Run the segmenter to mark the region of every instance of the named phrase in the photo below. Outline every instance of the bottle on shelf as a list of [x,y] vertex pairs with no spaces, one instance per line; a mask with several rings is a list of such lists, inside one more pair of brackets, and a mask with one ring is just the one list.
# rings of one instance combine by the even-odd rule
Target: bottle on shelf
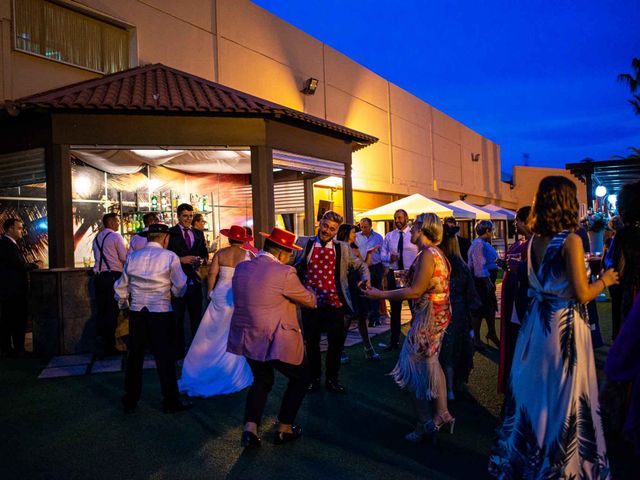
[[163,211],[167,211],[169,206],[167,197],[166,192],[163,192],[161,195],[161,210]]
[[202,211],[205,212],[207,211],[208,203],[208,199],[207,195],[204,195],[200,198],[202,198]]
[[151,211],[158,211],[158,198],[156,193],[154,192],[151,197]]

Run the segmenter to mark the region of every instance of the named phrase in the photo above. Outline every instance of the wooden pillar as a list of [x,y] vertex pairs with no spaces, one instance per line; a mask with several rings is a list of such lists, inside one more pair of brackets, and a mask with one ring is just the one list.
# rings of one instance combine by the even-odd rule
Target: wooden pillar
[[304,179],[304,198],[305,212],[304,235],[311,236],[315,234],[315,213],[314,190],[315,179]]
[[589,169],[585,174],[586,191],[587,199],[587,208],[592,209],[594,204],[594,200],[593,181],[592,177],[593,173],[593,169]]
[[352,178],[352,173],[351,162],[345,165],[345,176],[343,181],[344,209],[344,222],[346,223],[353,224],[353,201]]
[[59,144],[49,144],[45,149],[45,165],[47,181],[47,209],[49,253],[49,268],[71,268],[75,266],[74,255],[71,166],[69,152],[69,145]]
[[256,247],[261,248],[263,243],[262,238],[258,232],[262,231],[267,232],[271,231],[275,224],[275,209],[274,192],[273,169],[273,159],[272,148],[267,146],[252,146],[250,150],[251,152],[251,172],[252,194],[253,216],[253,228]]

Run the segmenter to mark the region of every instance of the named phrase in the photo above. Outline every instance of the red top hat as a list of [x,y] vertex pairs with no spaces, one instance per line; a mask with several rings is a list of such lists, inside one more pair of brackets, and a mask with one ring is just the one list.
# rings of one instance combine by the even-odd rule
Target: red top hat
[[244,243],[248,242],[253,240],[253,237],[248,235],[245,228],[237,225],[233,225],[230,229],[224,229],[220,230],[220,234],[225,236],[232,240],[235,240]]
[[302,250],[302,248],[294,243],[296,237],[295,234],[286,230],[274,227],[270,235],[260,231],[260,235],[273,242],[287,249],[292,250]]

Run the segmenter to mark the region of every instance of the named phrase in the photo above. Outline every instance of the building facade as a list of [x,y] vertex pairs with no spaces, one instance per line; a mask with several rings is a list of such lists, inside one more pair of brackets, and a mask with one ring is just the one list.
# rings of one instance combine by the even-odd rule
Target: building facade
[[[517,200],[509,186],[500,181],[500,149],[498,145],[311,36],[246,0],[188,0],[177,2],[166,0],[111,0],[107,2],[96,0],[0,0],[0,99],[12,100],[93,78],[114,70],[154,63],[160,63],[376,137],[378,143],[353,153],[354,210],[363,211],[400,196],[416,193],[446,201],[457,200],[461,194],[467,194],[467,201],[478,204],[493,203],[510,208],[518,207]],[[70,31],[51,40],[34,18],[55,15]],[[342,185],[329,180],[316,186],[316,197],[330,199]],[[318,79],[317,89],[313,95],[302,94],[304,82],[310,78]],[[74,27],[74,13],[88,17],[82,28]],[[85,46],[102,44],[102,52]],[[49,46],[42,45],[48,37]]]

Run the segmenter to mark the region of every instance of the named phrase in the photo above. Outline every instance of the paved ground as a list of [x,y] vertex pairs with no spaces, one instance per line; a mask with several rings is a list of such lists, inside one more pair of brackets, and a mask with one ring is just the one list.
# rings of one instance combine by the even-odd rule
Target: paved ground
[[[273,424],[284,382],[278,380],[268,406],[263,430],[264,448],[246,453],[238,446],[245,393],[197,401],[193,410],[174,415],[162,415],[157,377],[153,369],[144,373],[145,388],[139,410],[135,415],[126,416],[118,409],[123,379],[121,373],[107,373],[48,379],[37,379],[49,359],[0,359],[0,479],[173,478],[209,478],[258,479],[285,478],[442,479],[486,478],[486,460],[501,401],[495,390],[497,350],[491,349],[476,358],[470,386],[471,398],[452,404],[451,410],[457,418],[455,435],[442,435],[437,446],[407,444],[401,437],[412,428],[414,414],[409,395],[398,390],[386,374],[394,365],[396,355],[386,356],[379,364],[364,361],[361,345],[349,348],[352,363],[344,367],[342,377],[349,390],[348,396],[338,396],[324,391],[307,397],[297,421],[305,427],[305,437],[294,445],[276,446],[271,445],[267,429]],[[619,450],[611,452],[615,478],[634,478],[631,474],[632,460]],[[601,304],[604,334],[608,338],[608,304]],[[386,334],[374,340],[385,341]]]

